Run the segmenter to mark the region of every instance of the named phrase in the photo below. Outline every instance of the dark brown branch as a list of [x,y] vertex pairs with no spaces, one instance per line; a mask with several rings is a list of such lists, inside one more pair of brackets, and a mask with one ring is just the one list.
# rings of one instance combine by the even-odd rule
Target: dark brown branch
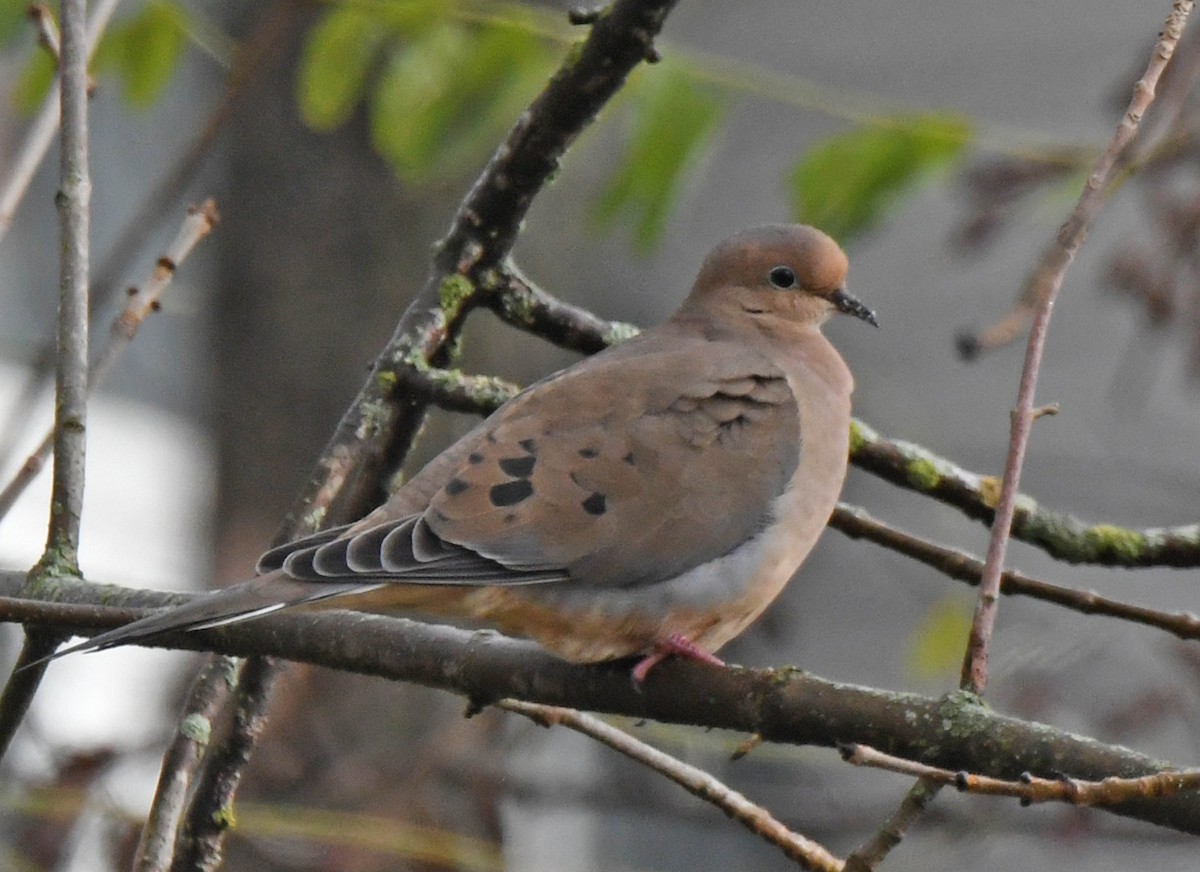
[[194,798],[187,808],[177,840],[171,872],[213,872],[221,864],[224,838],[233,821],[233,801],[245,767],[266,724],[267,702],[272,684],[281,673],[267,656],[254,656],[245,661],[238,673],[236,702],[229,732],[219,743],[211,744],[200,772]]
[[[1187,612],[1168,613],[1105,597],[1091,591],[1082,591],[1050,583],[1013,570],[1006,570],[1001,577],[1001,592],[1010,595],[1021,595],[1056,604],[1084,614],[1104,615],[1163,630],[1183,639],[1200,639],[1200,617]],[[965,552],[935,544],[878,521],[861,508],[841,503],[834,513],[829,525],[852,538],[862,538],[922,562],[949,577],[974,586],[979,585],[984,563]]]
[[171,744],[164,755],[154,798],[138,844],[133,865],[134,872],[164,872],[169,868],[174,851],[177,828],[185,809],[193,776],[210,742],[215,721],[228,694],[231,676],[237,661],[227,657],[213,656],[197,675],[189,689],[187,701]]
[[634,325],[622,322],[605,321],[589,311],[559,300],[533,283],[521,273],[514,263],[510,262],[499,272],[503,285],[487,298],[488,305],[503,320],[511,325],[535,334],[558,346],[588,354],[594,353],[608,346],[635,336],[639,329]]
[[[1085,780],[1146,775],[1169,770],[1170,765],[1130,750],[996,713],[962,692],[939,699],[830,682],[792,669],[752,670],[673,661],[662,664],[638,691],[630,683],[628,662],[588,667],[567,664],[534,645],[486,631],[476,632],[352,612],[284,613],[221,629],[164,636],[162,646],[214,651],[235,656],[267,655],[415,683],[459,693],[481,706],[508,697],[561,706],[760,734],[767,741],[830,746],[856,741],[902,758],[953,771],[965,770],[1013,781],[1024,771],[1050,778],[1060,773]],[[1200,791],[1163,799],[1125,803],[1105,810],[1200,835]],[[57,585],[57,601],[84,604],[90,620],[99,601],[121,608],[177,603],[180,595],[93,586],[64,579]],[[35,622],[43,603],[0,598],[0,620]],[[24,583],[20,573],[0,573],[0,594],[17,594]],[[96,622],[87,632],[122,623],[128,614],[117,610],[118,619]]]
[[38,662],[52,653],[65,638],[64,634],[42,627],[26,627],[23,647],[3,692],[0,696],[0,760],[4,757],[41,683],[47,664]]

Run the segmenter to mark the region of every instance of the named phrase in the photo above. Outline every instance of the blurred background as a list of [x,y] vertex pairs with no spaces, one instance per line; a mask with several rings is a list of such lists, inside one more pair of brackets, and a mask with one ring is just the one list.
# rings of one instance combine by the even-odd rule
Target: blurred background
[[[214,195],[223,220],[187,263],[93,405],[82,563],[92,580],[197,589],[246,578],[305,482],[315,460],[427,269],[429,253],[491,148],[581,32],[565,26],[566,4],[395,3],[335,5],[127,2],[118,8],[91,108],[93,259],[101,337],[126,286],[144,281],[192,203]],[[522,270],[550,292],[609,318],[649,325],[674,309],[711,244],[748,225],[812,216],[847,245],[852,290],[880,313],[881,331],[843,320],[827,329],[857,374],[856,415],[889,436],[912,440],[978,473],[1001,473],[1024,342],[963,361],[956,337],[1002,318],[1071,206],[1091,162],[1110,137],[1169,7],[1104,0],[997,4],[686,0],[666,23],[659,66],[646,68],[568,155],[558,179],[537,199],[515,253]],[[589,741],[491,712],[463,721],[461,699],[375,680],[295,666],[278,692],[270,731],[245,780],[227,870],[461,869],[564,870],[784,869],[791,863],[709,807]],[[1200,395],[1196,394],[1195,147],[1187,138],[1186,86],[1157,123],[1177,135],[1171,159],[1154,162],[1115,194],[1067,278],[1052,324],[1038,397],[1063,409],[1036,425],[1022,489],[1055,510],[1136,528],[1195,522],[1200,469]],[[0,866],[20,870],[124,869],[194,656],[129,649],[57,662],[9,759],[0,793]],[[974,592],[897,555],[830,531],[778,604],[724,654],[747,666],[794,664],[830,679],[937,695],[954,687]],[[1199,649],[1162,633],[1010,598],[1002,603],[987,701],[995,708],[1185,764],[1197,759]],[[1195,843],[1172,832],[1094,812],[943,794],[886,867],[1008,869],[1194,868]],[[634,732],[731,783],[803,833],[844,855],[873,831],[906,792],[908,778],[847,768],[832,750],[768,746],[730,764],[739,736],[629,723]],[[0,244],[0,474],[6,482],[49,422],[53,400],[30,376],[52,333],[57,279],[56,155],[52,150]],[[1018,542],[1009,564],[1038,576],[1172,611],[1200,610],[1195,571],[1069,568]],[[983,555],[989,531],[947,508],[852,470],[844,499],[925,537]],[[0,59],[0,169],[13,165],[39,94],[35,32],[10,1]],[[477,312],[468,324],[462,367],[527,382],[575,358]],[[0,564],[25,569],[44,545],[48,480],[41,480],[0,524]],[[417,463],[471,425],[469,417],[435,413],[413,459]],[[15,654],[20,634],[4,627],[0,641]]]

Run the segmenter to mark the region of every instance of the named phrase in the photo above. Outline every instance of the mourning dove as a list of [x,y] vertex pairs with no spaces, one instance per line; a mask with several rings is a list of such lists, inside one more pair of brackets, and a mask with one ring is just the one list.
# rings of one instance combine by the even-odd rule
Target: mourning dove
[[833,239],[808,226],[768,225],[746,231],[719,244],[705,260],[691,292],[670,320],[530,386],[429,463],[383,505],[360,521],[272,549],[260,559],[257,578],[97,636],[67,651],[97,649],[148,639],[166,631],[206,628],[249,619],[286,607],[321,602],[372,612],[407,610],[468,620],[534,640],[566,660],[586,663],[640,655],[635,680],[670,653],[720,663],[712,654],[762,614],[809,554],[835,506],[847,471],[852,375],[819,327],[833,312],[847,313],[877,326],[875,314],[844,289],[848,260]]

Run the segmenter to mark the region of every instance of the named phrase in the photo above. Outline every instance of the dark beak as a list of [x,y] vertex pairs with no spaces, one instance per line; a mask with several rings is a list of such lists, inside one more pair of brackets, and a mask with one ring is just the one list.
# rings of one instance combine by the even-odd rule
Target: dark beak
[[848,314],[865,321],[875,327],[879,327],[878,321],[874,312],[868,308],[858,299],[843,289],[839,289],[829,297],[839,311]]

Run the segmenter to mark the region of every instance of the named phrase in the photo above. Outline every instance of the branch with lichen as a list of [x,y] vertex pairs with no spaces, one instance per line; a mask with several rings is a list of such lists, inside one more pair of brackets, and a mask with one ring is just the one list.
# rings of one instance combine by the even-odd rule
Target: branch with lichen
[[[765,741],[833,747],[851,741],[940,769],[961,770],[1012,780],[1025,771],[1048,778],[1062,772],[1081,780],[1098,781],[1111,776],[1134,778],[1171,770],[1171,765],[1137,752],[995,712],[968,693],[954,692],[941,699],[829,681],[795,669],[720,668],[675,658],[660,665],[639,689],[630,684],[627,664],[576,665],[560,660],[531,642],[406,619],[338,610],[276,613],[256,621],[191,632],[173,632],[152,640],[154,646],[213,651],[235,656],[266,655],[439,688],[466,696],[477,708],[510,697],[547,704],[760,735]],[[131,610],[181,603],[191,597],[154,591],[98,586],[66,578],[57,581],[54,604],[4,598],[21,592],[24,576],[0,571],[0,620],[37,623],[90,632],[128,622]],[[1200,834],[1200,790],[1103,807],[1105,811]]]
[[[1018,495],[1011,533],[1013,538],[1041,548],[1056,559],[1072,564],[1090,564],[1128,568],[1158,566],[1188,568],[1200,565],[1200,524],[1134,529],[1108,523],[1090,523],[1065,513],[1041,507],[1030,495]],[[956,508],[969,517],[990,524],[994,516],[1001,481],[996,477],[971,472],[913,442],[890,439],[857,419],[852,423],[851,460],[853,464],[898,486],[912,490]]]

